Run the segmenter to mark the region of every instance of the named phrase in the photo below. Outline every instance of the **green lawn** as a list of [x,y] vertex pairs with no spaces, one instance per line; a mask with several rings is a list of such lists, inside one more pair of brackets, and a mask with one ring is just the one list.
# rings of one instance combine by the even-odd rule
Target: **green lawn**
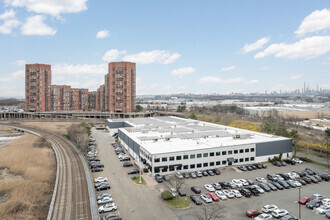
[[142,176],[141,179],[141,184],[140,181],[140,177],[138,176],[134,176],[130,178],[132,179],[131,180],[135,183],[141,185],[146,185],[146,183],[144,179],[143,178]]
[[178,197],[177,200],[177,205],[176,202],[176,198],[174,198],[170,200],[166,200],[167,204],[172,208],[185,208],[189,207],[191,203],[189,198],[187,197]]

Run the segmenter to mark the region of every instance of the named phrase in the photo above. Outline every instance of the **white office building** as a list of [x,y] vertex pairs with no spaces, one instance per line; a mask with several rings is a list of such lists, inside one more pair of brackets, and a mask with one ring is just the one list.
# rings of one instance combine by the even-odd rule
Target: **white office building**
[[118,130],[118,137],[122,144],[134,159],[141,162],[143,168],[148,168],[152,175],[159,174],[163,175],[173,173],[177,171],[187,172],[225,167],[226,166],[250,164],[267,161],[269,157],[277,156],[282,152],[283,158],[290,157],[292,153],[292,141],[288,138],[271,135],[215,124],[194,120],[175,117],[155,117],[151,118],[136,118],[114,119],[107,119],[107,128]]

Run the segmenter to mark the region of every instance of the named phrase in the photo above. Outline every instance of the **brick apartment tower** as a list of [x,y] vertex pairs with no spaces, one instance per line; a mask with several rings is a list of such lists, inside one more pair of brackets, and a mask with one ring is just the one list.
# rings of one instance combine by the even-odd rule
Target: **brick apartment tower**
[[88,89],[76,89],[74,88],[70,90],[70,110],[75,111],[88,111]]
[[129,62],[111,62],[108,66],[108,73],[105,77],[105,110],[111,112],[121,112],[123,113],[132,112],[135,110],[136,102],[136,64]]
[[70,96],[71,86],[67,85],[52,85],[51,88],[51,107],[52,111],[70,111]]
[[41,64],[26,64],[25,73],[25,112],[42,112],[51,110],[51,65]]

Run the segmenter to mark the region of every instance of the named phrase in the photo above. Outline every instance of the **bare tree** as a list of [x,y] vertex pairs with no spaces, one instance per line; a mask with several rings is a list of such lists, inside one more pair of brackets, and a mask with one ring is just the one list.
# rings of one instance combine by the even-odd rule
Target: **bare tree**
[[178,199],[179,194],[178,196],[179,189],[183,189],[185,184],[185,179],[183,178],[181,179],[173,177],[175,178],[173,180],[172,178],[169,182],[170,186],[175,189],[177,193],[176,194],[175,196],[176,202],[177,205]]
[[218,202],[219,203],[214,203],[209,205],[205,205],[200,209],[192,214],[194,219],[201,220],[213,220],[224,219],[224,206]]
[[330,167],[329,164],[329,144],[330,134],[330,130],[328,127],[325,131],[326,147],[326,156],[328,168]]

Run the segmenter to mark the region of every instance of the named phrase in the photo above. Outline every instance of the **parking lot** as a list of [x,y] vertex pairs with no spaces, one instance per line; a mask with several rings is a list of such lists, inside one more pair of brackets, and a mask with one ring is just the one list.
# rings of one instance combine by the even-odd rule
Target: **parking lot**
[[[171,186],[166,182],[153,186],[139,186],[131,182],[127,172],[135,167],[123,168],[111,145],[114,140],[109,133],[102,131],[97,131],[93,129],[93,136],[96,140],[98,147],[98,156],[105,167],[103,172],[99,173],[94,173],[94,177],[102,176],[107,177],[111,186],[110,190],[103,192],[110,192],[113,196],[114,201],[118,207],[118,211],[123,219],[180,219],[185,220],[192,219],[196,212],[201,212],[202,206],[209,206],[209,204],[205,204],[198,206],[192,203],[191,207],[183,210],[175,209],[170,209],[160,197],[160,192],[169,188]],[[272,204],[276,205],[280,208],[286,209],[290,214],[299,217],[299,207],[297,202],[299,195],[299,191],[297,187],[292,189],[286,189],[273,192],[266,192],[258,196],[237,198],[217,202],[224,206],[223,213],[225,219],[247,219],[245,212],[250,209],[261,209],[263,205]],[[230,168],[221,169],[221,175],[210,176],[194,179],[185,179],[185,190],[188,196],[194,194],[190,189],[191,186],[197,186],[202,189],[202,193],[208,193],[203,185],[217,182],[230,181],[233,179],[253,179],[255,182],[255,177],[265,177],[269,173],[297,171],[303,170],[307,167],[323,173],[325,169],[315,165],[303,163],[304,164],[290,165],[283,167],[276,167],[268,163],[268,169],[260,169],[252,171],[241,172],[237,172]],[[322,182],[317,184],[314,183],[301,187],[301,196],[312,196],[312,194],[318,193],[330,198],[329,182]],[[308,208],[301,206],[301,213],[302,219],[327,219],[323,216]]]

